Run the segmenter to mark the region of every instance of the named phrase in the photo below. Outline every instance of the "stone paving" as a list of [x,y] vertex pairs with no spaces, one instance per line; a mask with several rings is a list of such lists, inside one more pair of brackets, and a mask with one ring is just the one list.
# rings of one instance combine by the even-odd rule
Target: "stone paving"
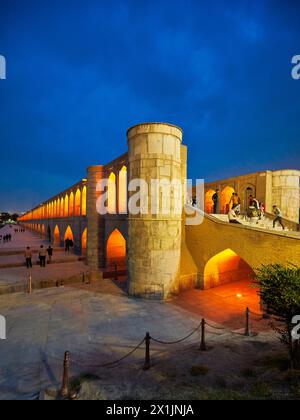
[[[200,323],[200,307],[197,314],[193,309],[193,299],[189,298],[192,307],[188,310],[181,307],[187,304],[187,297],[166,303],[130,298],[109,280],[103,280],[96,284],[38,290],[31,295],[23,293],[11,294],[0,298],[0,313],[7,318],[7,340],[0,341],[0,399],[26,399],[37,398],[40,391],[49,388],[58,389],[61,381],[63,355],[66,350],[70,351],[72,356],[71,368],[72,374],[78,376],[88,373],[106,375],[109,371],[97,368],[99,364],[114,360],[128,353],[145,335],[148,330],[153,337],[169,341],[184,337]],[[122,369],[127,369],[134,364],[139,370],[143,363],[144,349],[143,347],[122,363]],[[158,358],[163,357],[171,349],[167,346],[152,344],[152,356]],[[193,343],[198,348],[200,335],[197,333],[185,342],[172,347],[173,351],[180,350]],[[207,337],[216,336],[216,331],[208,329]],[[228,330],[221,333],[228,338]],[[114,376],[119,371],[115,367]],[[238,327],[244,326],[242,321]]]

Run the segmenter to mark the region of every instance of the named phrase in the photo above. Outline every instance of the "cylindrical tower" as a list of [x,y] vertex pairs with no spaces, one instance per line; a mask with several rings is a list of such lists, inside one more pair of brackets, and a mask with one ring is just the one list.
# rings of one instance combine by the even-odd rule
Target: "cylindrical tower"
[[299,198],[300,190],[299,185],[300,175],[300,171],[296,170],[283,170],[279,171],[274,171],[272,174],[273,181],[272,184],[272,197],[273,205],[279,206],[282,211],[284,217],[297,223],[299,223]]
[[[132,214],[129,207],[128,226],[128,291],[130,295],[166,299],[172,293],[177,291],[179,284],[181,244],[182,198],[182,193],[172,187],[164,190],[164,198],[161,188],[154,191],[152,184],[159,182],[181,182],[181,152],[182,130],[174,125],[162,123],[145,123],[130,128],[127,133],[128,145],[129,173],[129,182],[137,178],[148,185],[148,214]],[[130,198],[135,193],[129,193]]]
[[88,167],[87,184],[87,263],[91,270],[91,278],[98,278],[100,273],[99,269],[105,267],[105,246],[104,242],[105,230],[105,224],[104,217],[97,213],[97,203],[100,193],[96,189],[97,183],[103,179],[104,175],[104,167],[100,165],[95,166]]

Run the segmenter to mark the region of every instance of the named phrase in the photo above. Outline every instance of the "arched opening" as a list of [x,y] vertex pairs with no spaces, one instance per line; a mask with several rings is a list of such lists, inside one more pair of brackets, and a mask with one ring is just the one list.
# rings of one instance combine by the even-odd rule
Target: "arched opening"
[[65,232],[64,239],[64,241],[68,239],[72,240],[74,243],[74,238],[72,230],[70,226],[68,226]]
[[45,237],[45,225],[42,225],[41,232],[41,233],[44,239]]
[[74,211],[75,216],[80,216],[81,212],[81,193],[80,189],[77,189],[75,196]]
[[82,235],[81,243],[82,255],[86,255],[87,243],[87,228],[85,228]]
[[220,205],[221,213],[223,214],[227,214],[229,211],[231,206],[229,204],[233,193],[235,192],[234,188],[227,186],[222,190],[221,195]]
[[108,179],[108,191],[107,195],[108,199],[107,207],[108,213],[112,214],[116,214],[116,177],[114,173],[111,173]]
[[74,194],[75,193],[71,192],[69,200],[69,216],[73,216],[74,214]]
[[67,217],[68,217],[69,213],[69,198],[67,194],[65,195],[64,206],[64,216]]
[[207,289],[215,287],[234,282],[243,281],[247,281],[249,282],[253,279],[254,273],[253,269],[238,255],[230,249],[227,249],[217,254],[208,261],[205,267],[204,274],[204,288]]
[[81,214],[82,216],[86,216],[86,190],[87,192],[86,187],[85,185],[82,190],[82,201]]
[[53,233],[54,241],[54,245],[59,246],[60,246],[60,232],[58,226],[56,225],[54,229],[54,235]]
[[64,200],[65,199],[61,198],[60,203],[60,217],[64,217]]
[[108,238],[106,250],[106,263],[107,267],[113,267],[116,263],[118,267],[126,267],[126,241],[125,239],[118,229],[115,229]]
[[205,212],[212,215],[214,207],[214,203],[212,199],[213,195],[217,192],[216,191],[211,189],[207,191],[205,195]]
[[127,212],[127,170],[126,166],[123,166],[119,173],[119,195],[118,193],[119,200],[119,213],[124,214],[128,213]]
[[48,226],[47,231],[47,238],[48,242],[51,242],[51,231],[50,226]]

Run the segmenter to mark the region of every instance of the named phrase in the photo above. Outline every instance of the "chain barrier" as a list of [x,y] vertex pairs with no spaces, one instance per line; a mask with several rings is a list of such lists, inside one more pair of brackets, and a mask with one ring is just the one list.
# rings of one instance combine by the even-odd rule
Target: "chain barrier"
[[171,345],[176,344],[182,342],[186,340],[196,333],[196,332],[200,330],[201,324],[203,322],[200,322],[196,328],[190,333],[186,336],[180,339],[173,341],[164,341],[159,339],[153,338],[151,335],[151,340],[157,343],[165,345]]

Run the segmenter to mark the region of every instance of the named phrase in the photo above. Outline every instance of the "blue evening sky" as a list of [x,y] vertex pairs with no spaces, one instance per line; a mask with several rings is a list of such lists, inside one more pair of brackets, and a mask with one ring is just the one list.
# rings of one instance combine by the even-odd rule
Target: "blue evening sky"
[[189,147],[189,177],[212,180],[264,169],[299,168],[300,144],[300,80],[292,80],[291,73],[293,56],[300,53],[300,1],[261,1],[143,0],[110,0],[64,1],[2,0],[0,7],[0,53],[7,59],[7,80],[0,80],[0,122],[1,156],[0,210],[23,211],[36,205],[85,176],[87,165],[106,163],[126,150],[126,129],[136,123],[148,121],[164,121],[180,125],[184,131],[184,142]]

